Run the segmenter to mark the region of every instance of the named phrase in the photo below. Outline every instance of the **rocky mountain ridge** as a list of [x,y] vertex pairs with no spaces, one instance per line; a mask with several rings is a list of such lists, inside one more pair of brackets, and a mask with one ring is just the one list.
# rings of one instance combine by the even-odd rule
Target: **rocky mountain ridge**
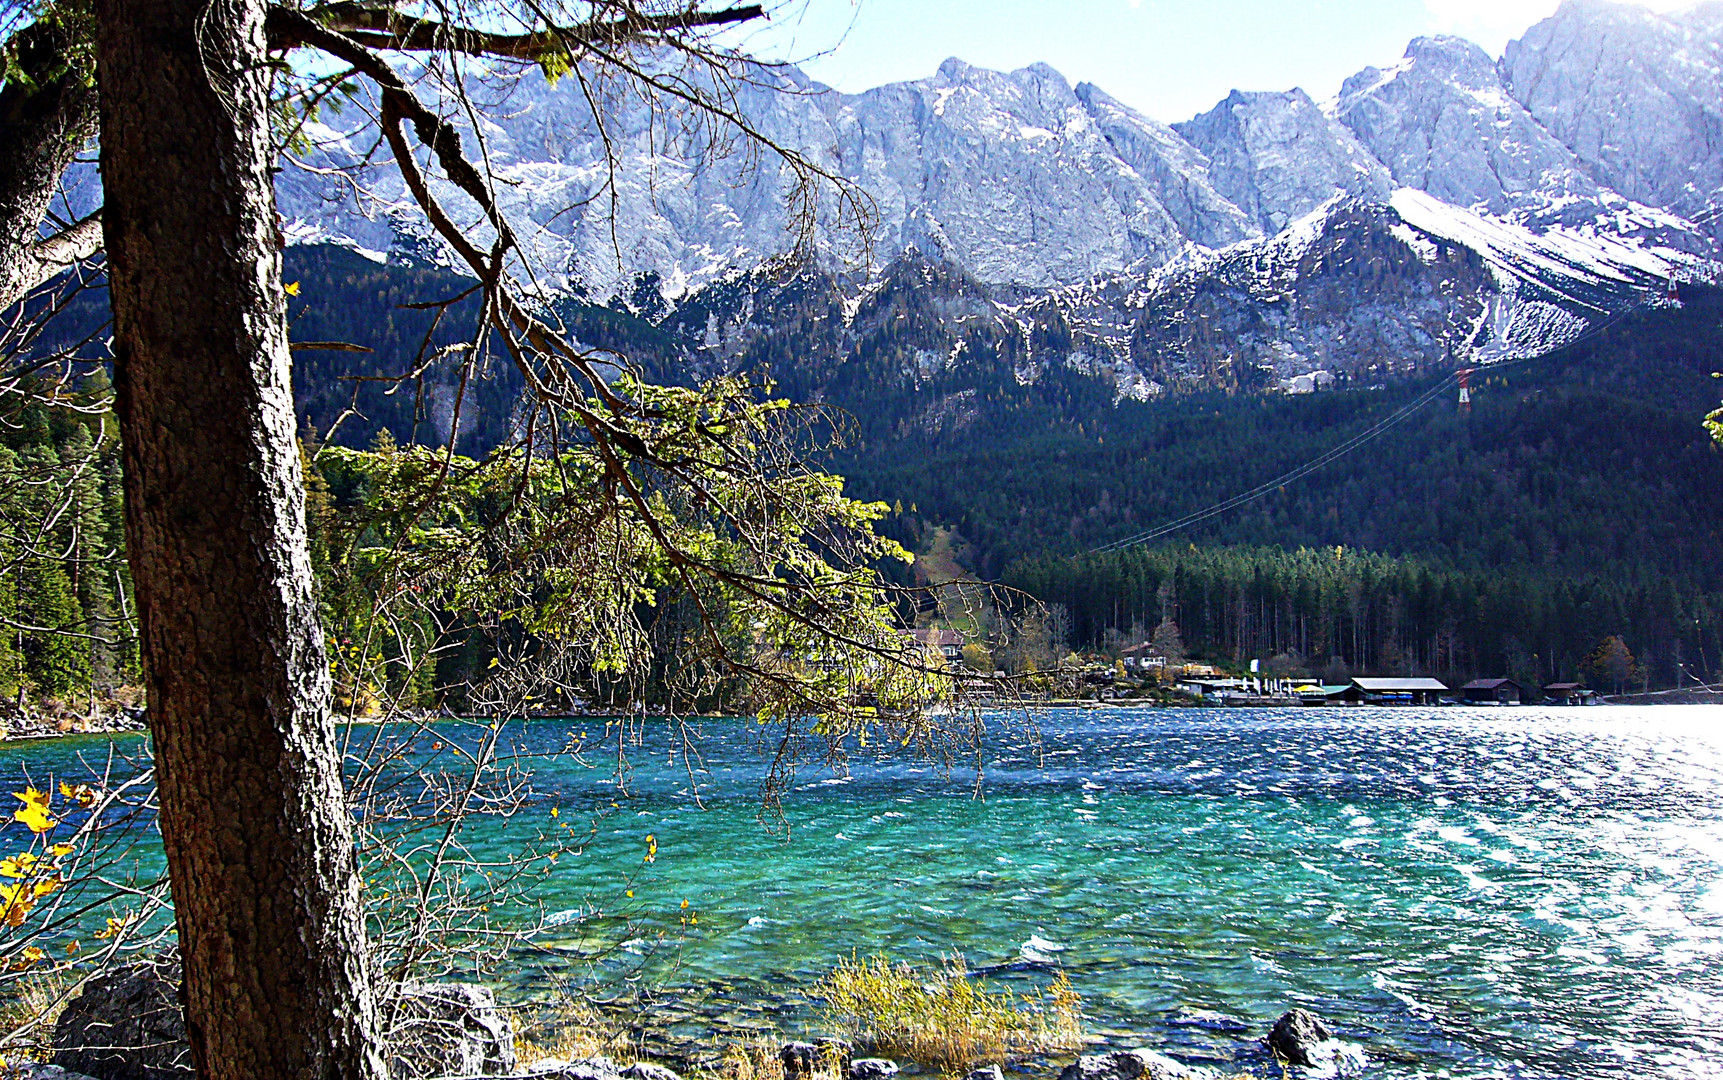
[[[1723,2],[1668,15],[1601,0],[1569,0],[1495,59],[1462,38],[1418,38],[1393,67],[1363,69],[1323,105],[1302,92],[1235,92],[1204,115],[1167,126],[1043,64],[1001,73],[948,59],[932,77],[848,95],[819,86],[793,67],[753,69],[733,87],[737,107],[768,135],[868,193],[873,215],[863,228],[837,220],[828,191],[814,249],[818,275],[782,264],[794,234],[788,171],[773,163],[702,154],[699,135],[632,101],[613,102],[602,132],[578,89],[531,75],[488,90],[500,106],[477,132],[506,185],[500,191],[551,291],[603,300],[666,325],[695,371],[733,364],[798,320],[814,279],[850,353],[864,334],[843,328],[881,295],[897,264],[943,266],[926,284],[960,322],[927,328],[901,373],[913,382],[964,362],[964,336],[980,321],[1025,344],[1004,360],[1022,384],[1059,365],[1111,380],[1118,396],[1145,397],[1184,385],[1304,389],[1330,378],[1480,362],[1554,347],[1682,277],[1714,277],[1720,264],[1718,206],[1723,190]],[[341,172],[286,171],[279,188],[291,243],[337,243],[379,259],[436,257],[390,165],[365,166],[362,196],[347,179],[366,155],[356,113],[313,124],[311,163]]]

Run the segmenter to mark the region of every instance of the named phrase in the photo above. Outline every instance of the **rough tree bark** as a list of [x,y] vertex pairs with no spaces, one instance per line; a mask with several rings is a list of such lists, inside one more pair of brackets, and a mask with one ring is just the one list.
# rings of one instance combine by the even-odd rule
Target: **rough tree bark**
[[329,705],[328,665],[313,601],[268,148],[262,0],[98,0],[98,58],[106,228],[114,315],[118,411],[123,435],[127,537],[147,659],[150,727],[155,741],[163,834],[181,943],[188,1032],[197,1071],[206,1080],[382,1080],[374,1000],[366,966],[357,868]]
[[93,220],[44,243],[37,236],[64,171],[94,134],[97,117],[96,92],[88,82],[88,73],[66,59],[76,54],[74,31],[54,20],[41,20],[19,32],[13,43],[16,62],[27,78],[10,80],[0,91],[0,311],[7,308],[73,262],[94,253],[101,243],[100,223]]

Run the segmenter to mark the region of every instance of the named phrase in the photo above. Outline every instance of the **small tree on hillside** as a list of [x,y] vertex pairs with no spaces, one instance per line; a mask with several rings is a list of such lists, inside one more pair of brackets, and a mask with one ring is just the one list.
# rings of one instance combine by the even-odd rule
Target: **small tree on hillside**
[[1621,637],[1613,635],[1603,640],[1587,657],[1583,665],[1583,669],[1589,681],[1598,684],[1613,686],[1616,694],[1625,693],[1625,687],[1640,677],[1640,669],[1637,660]]
[[1185,660],[1187,655],[1185,643],[1177,625],[1169,614],[1163,617],[1152,636],[1151,643],[1156,652],[1165,657],[1169,669]]

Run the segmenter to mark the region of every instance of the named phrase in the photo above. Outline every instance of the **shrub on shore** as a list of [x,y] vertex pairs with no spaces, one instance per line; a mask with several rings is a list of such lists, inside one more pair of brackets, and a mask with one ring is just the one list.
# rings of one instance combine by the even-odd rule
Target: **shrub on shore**
[[1080,998],[1062,971],[1039,1000],[1006,990],[991,991],[970,976],[960,953],[947,956],[939,972],[925,972],[881,956],[843,961],[816,986],[813,993],[824,999],[826,1019],[860,1046],[881,1054],[900,1057],[957,1074],[977,1065],[1006,1061],[1025,1054],[1075,1048],[1081,1043]]
[[630,1064],[638,1058],[639,1052],[627,1029],[588,1004],[574,999],[566,999],[526,1010],[517,1021],[515,1047],[519,1063],[524,1067],[545,1059],[574,1060],[600,1056],[608,1057],[622,1065]]

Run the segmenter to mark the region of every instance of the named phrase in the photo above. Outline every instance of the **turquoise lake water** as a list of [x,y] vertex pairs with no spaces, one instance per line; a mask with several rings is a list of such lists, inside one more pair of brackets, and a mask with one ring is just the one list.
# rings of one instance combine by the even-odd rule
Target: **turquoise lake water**
[[[744,722],[706,721],[700,746],[706,770],[693,775],[659,732],[632,750],[627,795],[618,795],[611,759],[543,765],[535,778],[544,805],[505,824],[480,822],[477,842],[500,852],[556,820],[599,829],[582,855],[563,857],[541,896],[556,925],[512,977],[520,993],[542,992],[552,977],[582,973],[568,957],[618,933],[617,920],[582,921],[593,908],[631,910],[635,934],[600,970],[666,988],[691,1010],[684,1023],[762,1014],[791,1029],[814,1018],[796,993],[852,951],[929,963],[954,950],[1000,983],[1033,989],[1062,967],[1082,994],[1089,1028],[1115,1045],[1148,1045],[1188,1061],[1263,1072],[1255,1041],[1287,1006],[1311,1007],[1368,1054],[1368,1075],[1387,1077],[1697,1077],[1723,1074],[1723,708],[1590,709],[1098,710],[1039,712],[1033,739],[1018,718],[993,717],[978,798],[974,770],[857,755],[846,776],[806,765],[783,803],[789,833],[761,824],[761,748]],[[83,740],[0,749],[0,765],[64,772]],[[603,720],[530,723],[518,735],[527,748],[556,748],[573,727],[601,739]],[[652,864],[641,858],[648,833],[659,844]],[[684,899],[699,924],[681,928]]]

